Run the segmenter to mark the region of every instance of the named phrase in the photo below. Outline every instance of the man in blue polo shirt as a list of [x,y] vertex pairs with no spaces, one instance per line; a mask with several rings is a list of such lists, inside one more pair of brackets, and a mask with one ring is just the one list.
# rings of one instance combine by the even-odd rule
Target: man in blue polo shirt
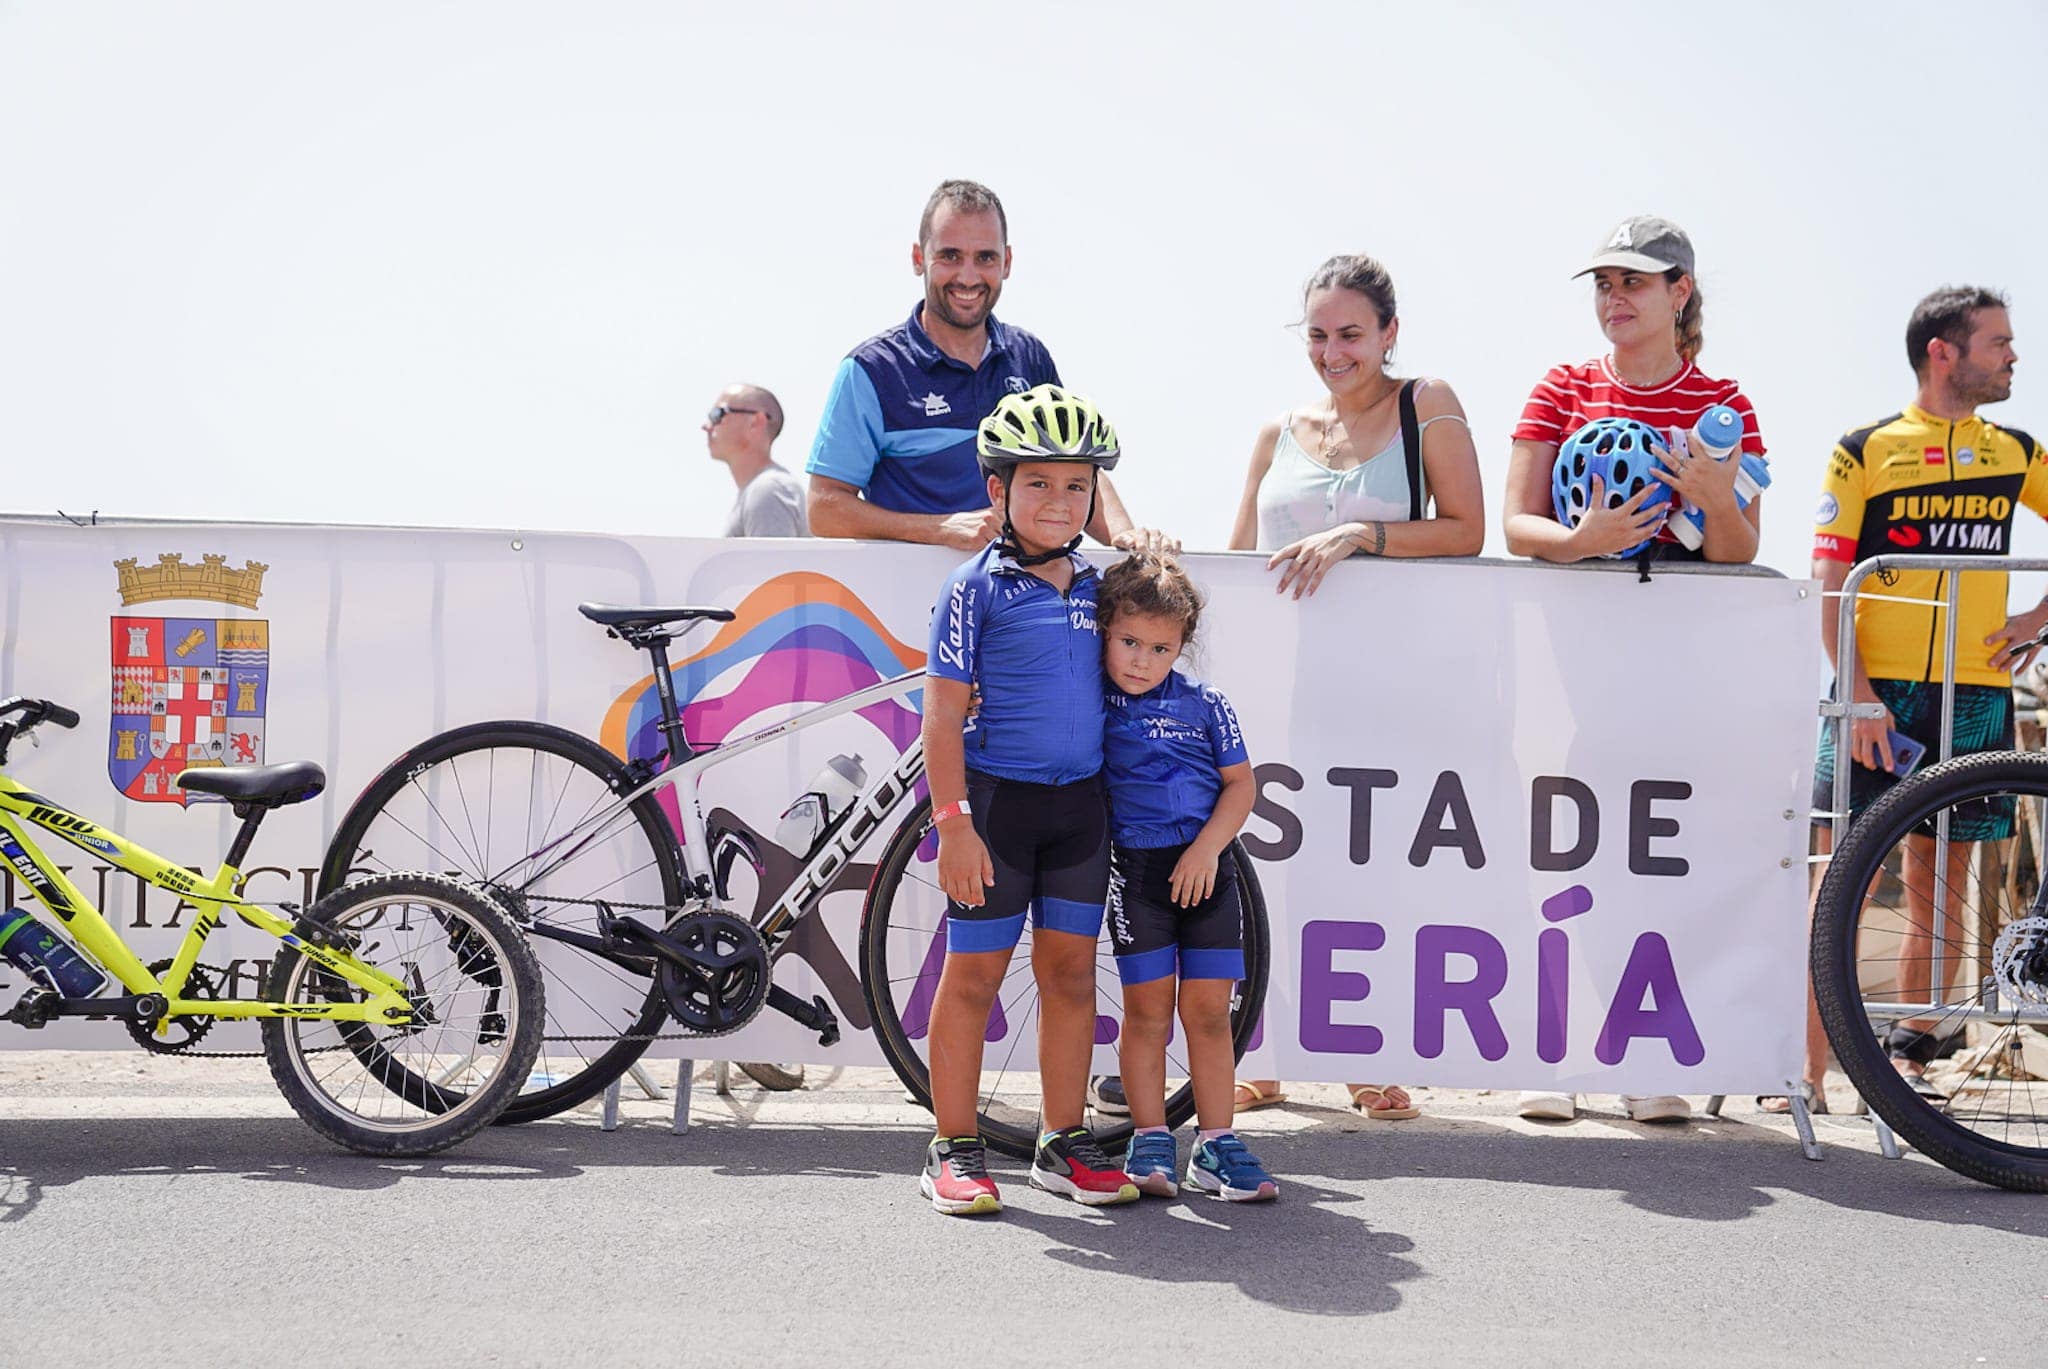
[[[936,189],[925,207],[912,257],[913,270],[925,281],[925,296],[906,321],[861,343],[839,364],[808,463],[810,527],[815,536],[936,543],[967,552],[980,551],[1001,534],[975,454],[976,428],[1004,396],[1061,380],[1050,354],[1038,338],[991,315],[1012,264],[1005,213],[994,192],[975,182],[949,179]],[[1107,478],[1102,478],[1090,535],[1121,547],[1176,545],[1156,532],[1135,528]]]

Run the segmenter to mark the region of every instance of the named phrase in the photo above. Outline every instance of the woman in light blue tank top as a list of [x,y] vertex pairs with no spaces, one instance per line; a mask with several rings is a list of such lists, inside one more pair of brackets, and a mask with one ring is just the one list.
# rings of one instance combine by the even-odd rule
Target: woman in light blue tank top
[[1384,267],[1370,256],[1331,257],[1311,278],[1304,292],[1304,323],[1309,361],[1328,394],[1262,428],[1254,447],[1248,478],[1229,546],[1271,551],[1270,567],[1280,570],[1276,591],[1311,595],[1332,566],[1353,555],[1452,556],[1477,554],[1484,540],[1484,506],[1476,452],[1462,409],[1447,382],[1431,379],[1403,381],[1387,370],[1398,332],[1393,285]]
[[[1411,557],[1476,555],[1484,541],[1484,506],[1477,456],[1461,406],[1448,384],[1439,380],[1403,381],[1388,372],[1399,326],[1393,284],[1383,265],[1367,256],[1331,257],[1310,279],[1304,291],[1304,327],[1309,361],[1328,394],[1264,427],[1258,437],[1229,547],[1272,551],[1268,566],[1280,570],[1275,592],[1311,595],[1334,565],[1356,554]],[[1404,1120],[1419,1115],[1405,1090],[1396,1085],[1348,1084],[1353,1107],[1374,1120]],[[1276,1080],[1239,1081],[1235,1103],[1240,1111],[1285,1100]]]

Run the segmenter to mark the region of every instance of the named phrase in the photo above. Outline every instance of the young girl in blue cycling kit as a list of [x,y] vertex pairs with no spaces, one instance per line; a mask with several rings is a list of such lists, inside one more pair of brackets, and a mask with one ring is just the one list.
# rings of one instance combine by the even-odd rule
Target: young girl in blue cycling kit
[[919,1189],[941,1213],[990,1213],[1001,1207],[976,1128],[983,1043],[991,1009],[1028,916],[1033,921],[1032,966],[1037,988],[1043,1131],[1030,1174],[1032,1184],[1094,1206],[1133,1201],[1139,1192],[1081,1124],[1096,1019],[1094,969],[1109,876],[1109,832],[1101,775],[1105,681],[1096,618],[1097,572],[1074,551],[1092,514],[1098,471],[1114,466],[1119,450],[1114,433],[1086,401],[1049,385],[1006,397],[979,427],[977,449],[994,507],[1004,515],[1004,537],[953,573],[933,614],[922,734],[938,849],[938,881],[947,898],[947,953],[929,1019],[929,1065],[937,1134],[928,1151]]
[[1173,669],[1200,623],[1201,597],[1181,567],[1168,558],[1139,554],[1109,569],[1097,594],[1108,681],[1104,753],[1114,847],[1108,918],[1124,995],[1119,1066],[1135,1132],[1123,1167],[1142,1192],[1165,1197],[1177,1193],[1177,1148],[1165,1121],[1165,1050],[1177,1007],[1200,1126],[1185,1177],[1186,1184],[1236,1202],[1276,1198],[1279,1187],[1232,1130],[1234,1053],[1230,1019],[1232,991],[1245,972],[1238,893],[1231,866],[1221,859],[1253,808],[1255,784],[1238,720],[1223,694]]

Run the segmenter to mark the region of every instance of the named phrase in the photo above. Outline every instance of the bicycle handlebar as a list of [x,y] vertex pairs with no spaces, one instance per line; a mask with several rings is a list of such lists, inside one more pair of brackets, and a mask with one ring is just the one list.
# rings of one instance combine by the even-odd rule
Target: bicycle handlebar
[[14,725],[18,732],[23,732],[46,721],[67,729],[77,728],[81,718],[77,712],[48,700],[16,696],[0,702],[0,719],[19,712],[28,715]]

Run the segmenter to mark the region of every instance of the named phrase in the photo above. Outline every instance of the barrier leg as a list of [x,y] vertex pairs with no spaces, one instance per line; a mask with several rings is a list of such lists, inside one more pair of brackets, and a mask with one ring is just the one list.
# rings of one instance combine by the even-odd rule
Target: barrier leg
[[629,1075],[641,1089],[646,1098],[659,1102],[664,1096],[662,1088],[647,1071],[643,1062],[637,1061],[629,1068]]
[[721,1096],[731,1096],[731,1062],[720,1060],[714,1064],[714,1091]]
[[1882,1154],[1887,1158],[1896,1160],[1903,1157],[1895,1135],[1883,1119],[1872,1114],[1872,1119]]
[[1806,1098],[1797,1081],[1788,1081],[1787,1094],[1793,1119],[1803,1153],[1808,1160],[1819,1161],[1823,1158],[1815,1134]]
[[600,1123],[602,1131],[613,1132],[618,1128],[621,1081],[615,1078],[606,1088],[602,1096],[602,1106]]
[[1718,1118],[1725,1100],[1725,1095],[1714,1095],[1709,1097],[1705,1107],[1705,1111],[1707,1115]]
[[[694,1061],[689,1059],[679,1060],[675,1088],[675,1098],[671,1134],[682,1135],[688,1131],[691,1099],[691,1077],[694,1071]],[[725,1068],[722,1061],[720,1067]]]

